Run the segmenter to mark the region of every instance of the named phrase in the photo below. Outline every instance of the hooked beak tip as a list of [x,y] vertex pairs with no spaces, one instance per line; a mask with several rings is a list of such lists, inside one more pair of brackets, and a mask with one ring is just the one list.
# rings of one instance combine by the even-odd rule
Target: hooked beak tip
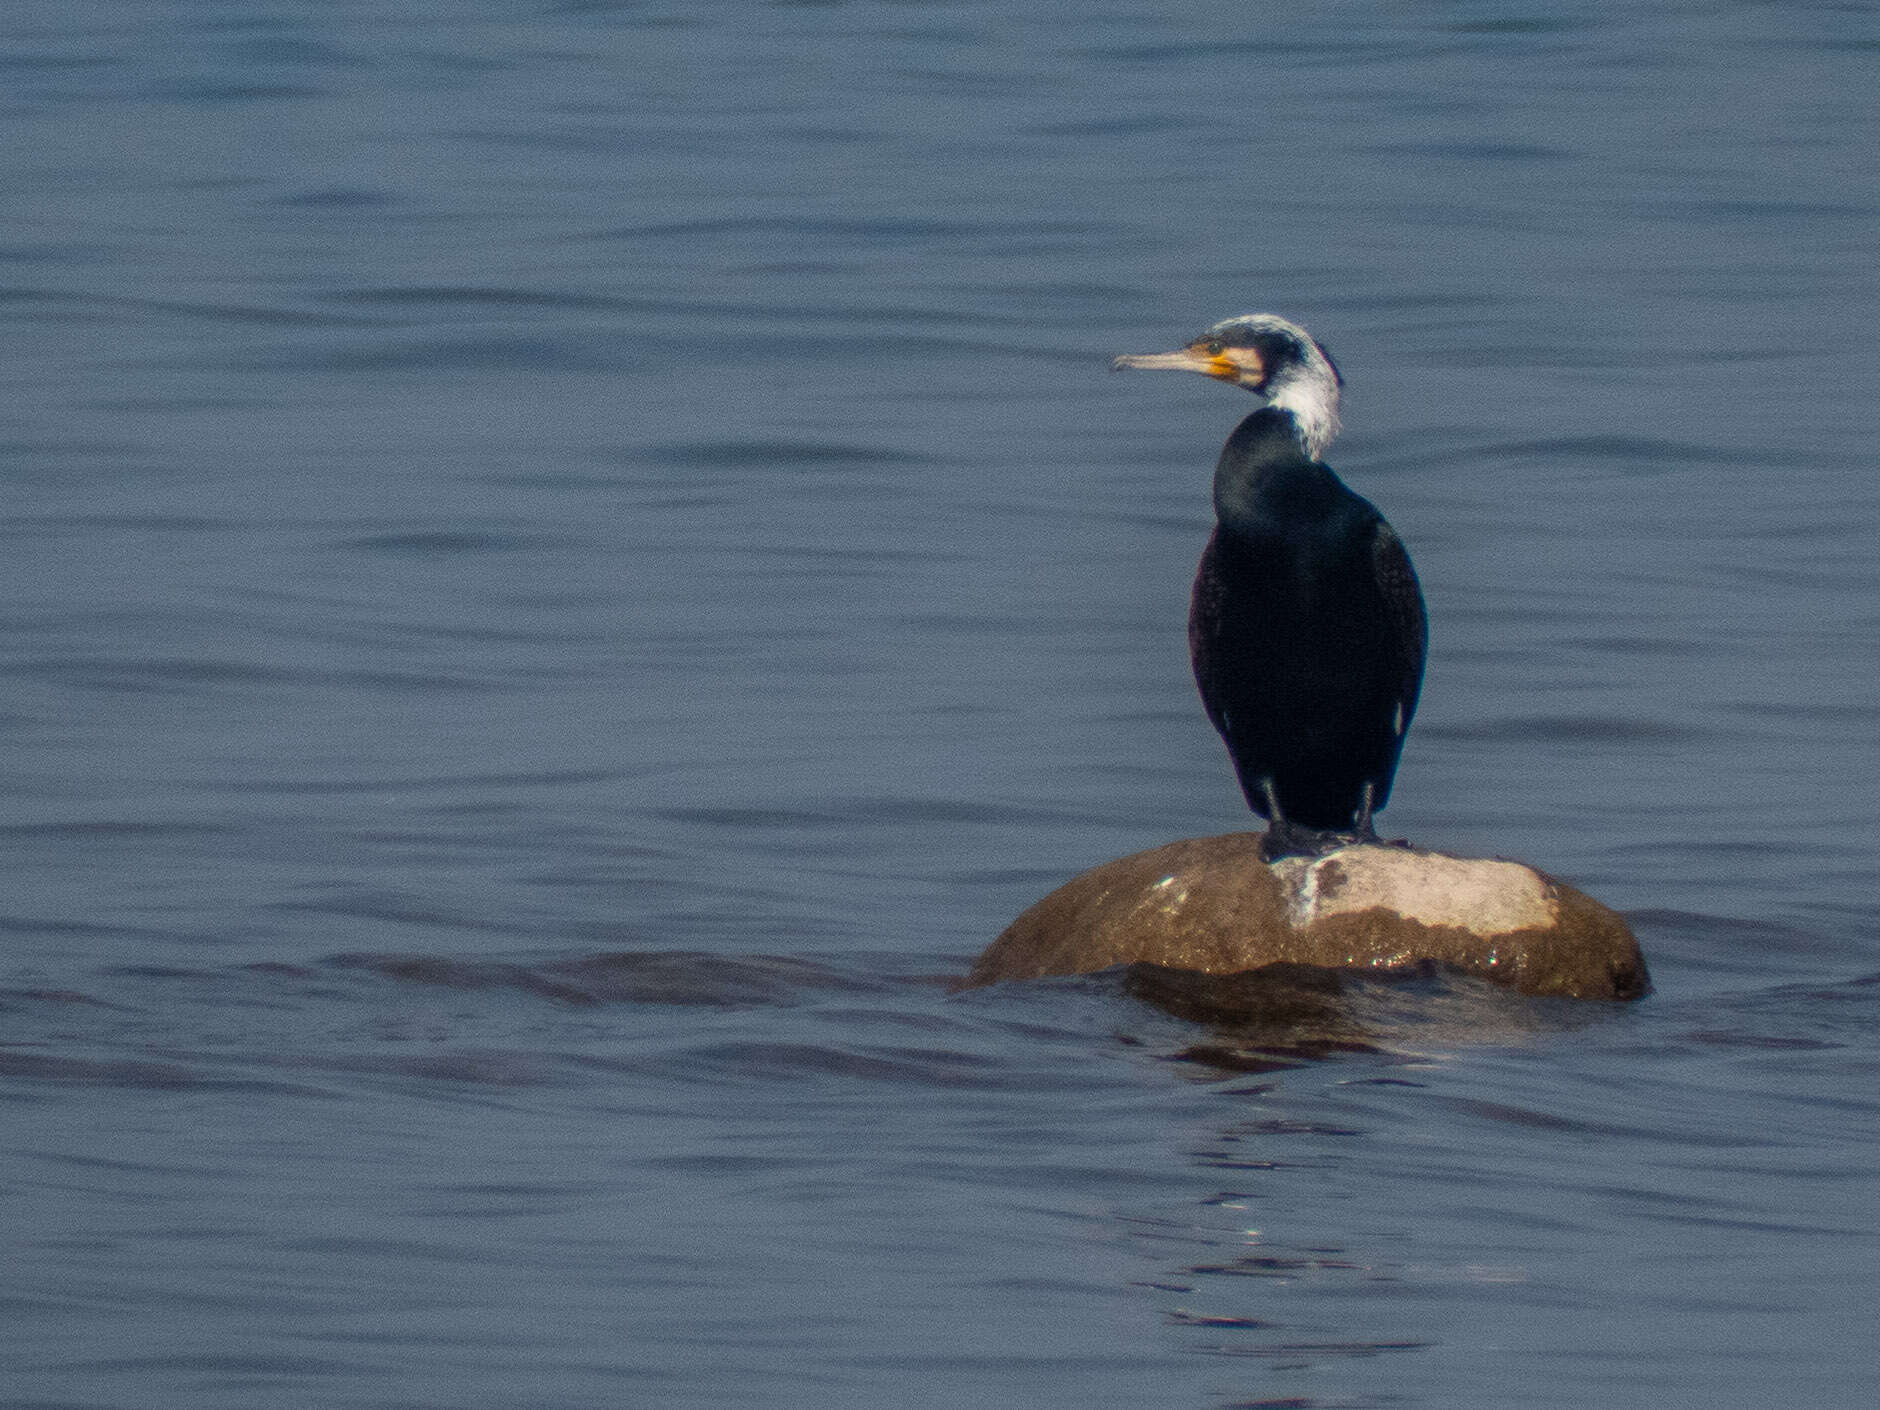
[[1181,368],[1184,362],[1183,353],[1119,355],[1113,361],[1111,370]]

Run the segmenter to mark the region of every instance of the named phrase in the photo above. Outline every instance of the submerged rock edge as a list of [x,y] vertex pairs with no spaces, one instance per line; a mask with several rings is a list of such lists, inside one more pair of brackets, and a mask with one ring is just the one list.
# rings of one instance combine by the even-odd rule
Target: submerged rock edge
[[1537,996],[1609,1000],[1642,998],[1651,985],[1643,956],[1624,917],[1584,893],[1524,863],[1370,844],[1342,848],[1320,857],[1267,863],[1259,856],[1260,833],[1245,832],[1179,841],[1099,865],[1053,891],[1018,916],[977,960],[964,986],[1082,973],[1142,962],[1214,974],[1239,973],[1281,963],[1359,972],[1393,972],[1433,963]]

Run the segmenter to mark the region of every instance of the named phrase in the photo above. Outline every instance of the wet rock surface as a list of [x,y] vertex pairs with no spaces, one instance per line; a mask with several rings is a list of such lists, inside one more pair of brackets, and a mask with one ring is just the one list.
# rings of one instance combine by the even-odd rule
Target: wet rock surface
[[1367,844],[1341,848],[1318,857],[1263,861],[1257,832],[1183,840],[1106,863],[1082,874],[1027,909],[984,951],[967,978],[969,986],[1144,963],[1220,976],[1282,965],[1379,974],[1406,973],[1433,966],[1479,977],[1533,996],[1612,1000],[1635,999],[1649,990],[1648,970],[1630,928],[1621,915],[1567,884],[1520,862],[1462,857],[1407,847]]

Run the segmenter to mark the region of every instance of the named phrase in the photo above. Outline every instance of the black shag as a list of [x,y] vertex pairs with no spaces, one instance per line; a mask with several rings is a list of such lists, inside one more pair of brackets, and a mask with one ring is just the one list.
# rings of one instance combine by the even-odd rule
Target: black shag
[[1385,806],[1419,693],[1427,644],[1426,614],[1417,578],[1401,541],[1373,504],[1351,491],[1320,458],[1337,432],[1341,376],[1329,355],[1303,328],[1270,314],[1224,319],[1173,353],[1117,357],[1114,367],[1191,371],[1245,387],[1266,399],[1230,435],[1217,464],[1212,492],[1217,521],[1196,573],[1189,622],[1190,655],[1206,713],[1225,742],[1252,811],[1268,820],[1267,856],[1317,852],[1341,841],[1376,839],[1372,815]]

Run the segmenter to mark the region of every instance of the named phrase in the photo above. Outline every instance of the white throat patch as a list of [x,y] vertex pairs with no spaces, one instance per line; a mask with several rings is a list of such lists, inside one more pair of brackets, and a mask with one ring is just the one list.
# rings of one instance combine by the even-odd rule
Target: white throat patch
[[1339,390],[1336,376],[1315,345],[1309,345],[1309,361],[1303,366],[1285,371],[1283,379],[1269,384],[1265,395],[1270,406],[1290,413],[1299,429],[1308,454],[1315,460],[1322,459],[1325,451],[1341,429],[1339,414]]

